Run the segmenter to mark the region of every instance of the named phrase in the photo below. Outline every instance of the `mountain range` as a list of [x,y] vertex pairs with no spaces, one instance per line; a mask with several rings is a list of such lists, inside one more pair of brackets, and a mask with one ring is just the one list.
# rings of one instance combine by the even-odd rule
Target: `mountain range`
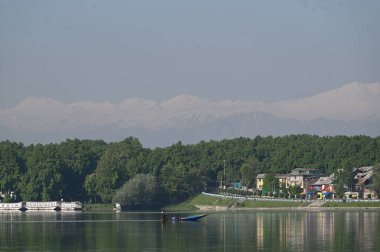
[[139,138],[144,145],[152,147],[169,145],[175,142],[194,143],[204,140],[240,137],[250,137],[271,135],[276,136],[291,134],[344,135],[359,135],[380,136],[380,83],[351,83],[339,88],[311,96],[274,102],[230,100],[212,101],[199,97],[187,95],[182,95],[160,102],[138,98],[129,98],[119,103],[84,101],[67,103],[49,98],[42,98],[30,97],[11,108],[0,109],[0,140],[8,139],[14,141],[19,141],[27,144],[38,143],[60,142],[68,138],[78,138],[103,139],[107,141],[117,141],[131,135]]

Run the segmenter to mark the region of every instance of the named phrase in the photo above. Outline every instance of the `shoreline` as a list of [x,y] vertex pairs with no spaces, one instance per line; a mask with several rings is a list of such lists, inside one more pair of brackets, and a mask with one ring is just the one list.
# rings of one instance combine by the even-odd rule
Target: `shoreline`
[[344,211],[350,210],[354,211],[359,210],[380,210],[380,207],[259,207],[255,208],[249,207],[234,207],[205,205],[201,206],[202,205],[196,205],[197,209],[198,208],[197,212],[208,211],[212,212],[241,211],[261,211],[274,210],[272,211],[279,210],[283,210],[310,211],[327,211],[346,210]]

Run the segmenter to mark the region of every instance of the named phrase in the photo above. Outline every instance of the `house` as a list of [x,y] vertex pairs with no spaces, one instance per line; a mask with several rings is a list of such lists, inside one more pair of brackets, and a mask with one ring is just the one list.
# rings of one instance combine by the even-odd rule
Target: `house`
[[[318,169],[297,168],[293,170],[288,174],[276,174],[275,176],[278,180],[280,188],[283,184],[287,189],[291,186],[295,186],[297,185],[304,189],[304,192],[308,191],[310,185],[315,183],[322,175]],[[258,190],[262,190],[264,182],[264,179],[266,174],[258,174],[256,177],[256,189]]]
[[256,189],[258,190],[262,190],[264,182],[264,179],[266,174],[258,174],[256,177]]
[[309,189],[323,192],[335,192],[333,183],[333,179],[330,175],[329,177],[321,177],[313,184],[311,184]]
[[291,171],[288,175],[288,180],[287,182],[289,187],[292,186],[299,186],[304,190],[302,191],[306,192],[309,190],[311,184],[313,184],[319,180],[319,179],[322,175],[318,169],[304,168],[296,168]]
[[372,189],[373,177],[373,169],[372,165],[367,167],[363,167],[355,168],[354,171],[355,176],[354,177],[355,187],[356,191],[360,192],[364,195],[363,196],[364,199],[369,198],[377,198],[378,196],[375,190]]

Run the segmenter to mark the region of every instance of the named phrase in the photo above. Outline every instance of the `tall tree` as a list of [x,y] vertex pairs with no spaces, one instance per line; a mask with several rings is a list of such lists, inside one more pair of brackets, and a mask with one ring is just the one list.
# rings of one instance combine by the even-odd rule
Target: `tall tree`
[[157,183],[153,176],[148,174],[137,174],[136,176],[125,183],[121,189],[117,190],[116,194],[113,198],[113,202],[117,202],[121,204],[125,207],[129,209],[134,209],[154,207],[159,205],[161,192]]
[[258,160],[254,158],[250,158],[245,162],[243,164],[240,168],[240,171],[242,180],[242,184],[247,187],[253,187],[255,183],[257,174],[260,173],[260,165]]
[[22,181],[23,185],[21,190],[21,194],[24,200],[60,200],[62,196],[62,179],[61,168],[62,164],[56,155],[56,146],[51,144],[46,146],[38,145],[30,147],[28,149],[26,161],[27,171]]
[[[89,191],[94,190],[99,194],[104,202],[110,202],[116,190],[120,188],[124,183],[137,174],[148,170],[145,164],[146,156],[147,151],[143,149],[139,141],[135,138],[130,137],[119,143],[112,143],[108,145],[103,155],[101,156],[94,173],[90,174],[91,178],[87,179],[87,185],[86,189]],[[91,184],[92,188],[88,188]]]
[[276,177],[274,172],[271,172],[265,176],[263,182],[263,189],[267,191],[268,192],[273,192],[271,193],[278,192],[279,188],[279,182],[277,178]]
[[0,142],[0,191],[5,193],[9,195],[13,190],[15,193],[19,193],[22,186],[21,182],[23,174],[25,171],[25,163],[23,158],[25,150],[22,144],[18,144],[9,142],[10,141]]

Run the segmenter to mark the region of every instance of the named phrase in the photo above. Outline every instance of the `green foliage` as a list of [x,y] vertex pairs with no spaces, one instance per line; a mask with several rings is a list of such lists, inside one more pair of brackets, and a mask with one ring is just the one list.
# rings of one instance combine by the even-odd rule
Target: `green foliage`
[[[338,177],[336,188],[352,187],[353,183],[350,173],[353,167],[367,166],[380,163],[380,137],[356,136],[351,137],[345,136],[323,137],[308,135],[290,135],[282,137],[272,137],[238,138],[229,140],[201,142],[193,145],[185,145],[180,142],[168,147],[151,149],[143,148],[138,139],[131,137],[119,142],[107,143],[100,141],[73,139],[57,144],[23,146],[22,144],[6,141],[0,142],[0,190],[5,193],[13,191],[24,200],[60,199],[88,201],[90,199],[100,199],[104,202],[111,202],[117,190],[132,178],[141,173],[152,175],[166,197],[165,201],[172,202],[181,201],[202,191],[207,187],[211,188],[219,186],[222,179],[227,185],[240,180],[244,186],[254,187],[256,175],[260,173],[270,174],[265,186],[270,191],[287,191],[275,184],[272,174],[279,173],[287,173],[292,169],[299,167],[310,167],[317,168],[327,175],[343,171]],[[373,187],[380,189],[380,179],[375,174]],[[225,159],[225,177],[224,175],[224,161]]]
[[25,162],[24,158],[25,150],[22,144],[12,143],[8,141],[4,141],[6,142],[1,142],[0,147],[0,191],[10,194],[11,191],[18,191],[21,182],[22,176],[25,170]]
[[338,196],[338,197],[342,198],[344,194],[345,191],[353,191],[354,185],[354,181],[353,168],[346,162],[348,161],[343,161],[342,165],[341,166],[335,173],[335,190]]
[[198,195],[190,199],[189,204],[196,205],[203,205],[222,206],[230,206],[235,204],[238,200],[239,199],[235,199],[218,197],[203,195]]
[[41,145],[37,145],[27,149],[26,154],[26,165],[27,169],[25,175],[22,179],[21,195],[24,200],[59,200],[62,196],[62,176],[61,172],[62,162],[57,156],[56,145],[51,144],[45,146]]
[[276,178],[274,173],[272,172],[265,175],[263,182],[263,190],[273,193],[274,192],[278,192],[279,186],[279,182],[277,178]]
[[111,204],[84,204],[83,209],[84,211],[89,212],[109,212],[113,210],[113,205]]
[[63,198],[69,200],[84,200],[86,197],[86,191],[84,186],[86,177],[87,175],[92,173],[95,169],[98,161],[106,145],[104,141],[95,141],[87,140],[81,141],[77,139],[72,140],[66,140],[65,142],[61,143],[58,149],[58,154],[59,158],[62,162],[62,177],[64,188],[62,188],[63,194]]
[[160,192],[157,184],[153,176],[148,174],[137,174],[136,176],[124,184],[122,188],[118,190],[116,194],[113,199],[113,202],[118,203],[127,208],[130,209],[148,208],[157,206],[160,202]]
[[204,190],[206,183],[205,177],[201,176],[198,171],[194,170],[187,169],[184,164],[174,165],[169,165],[164,166],[162,170],[160,178],[162,187],[168,196],[170,201],[176,202],[181,201]]
[[146,151],[142,147],[138,140],[135,138],[130,137],[121,142],[109,144],[98,162],[96,169],[93,174],[87,175],[91,177],[86,179],[86,190],[90,193],[95,193],[101,196],[102,200],[105,202],[110,202],[117,189],[121,187],[124,183],[137,174],[145,171],[143,163],[144,165]]
[[250,158],[242,164],[240,168],[241,177],[242,181],[242,185],[248,187],[252,187],[255,185],[256,179],[255,179],[257,174],[258,174],[261,167],[261,165],[257,159],[255,158]]
[[296,196],[303,192],[303,189],[298,185],[293,185],[295,186],[290,186],[288,190],[290,195],[292,196],[290,197],[294,197],[296,194]]

